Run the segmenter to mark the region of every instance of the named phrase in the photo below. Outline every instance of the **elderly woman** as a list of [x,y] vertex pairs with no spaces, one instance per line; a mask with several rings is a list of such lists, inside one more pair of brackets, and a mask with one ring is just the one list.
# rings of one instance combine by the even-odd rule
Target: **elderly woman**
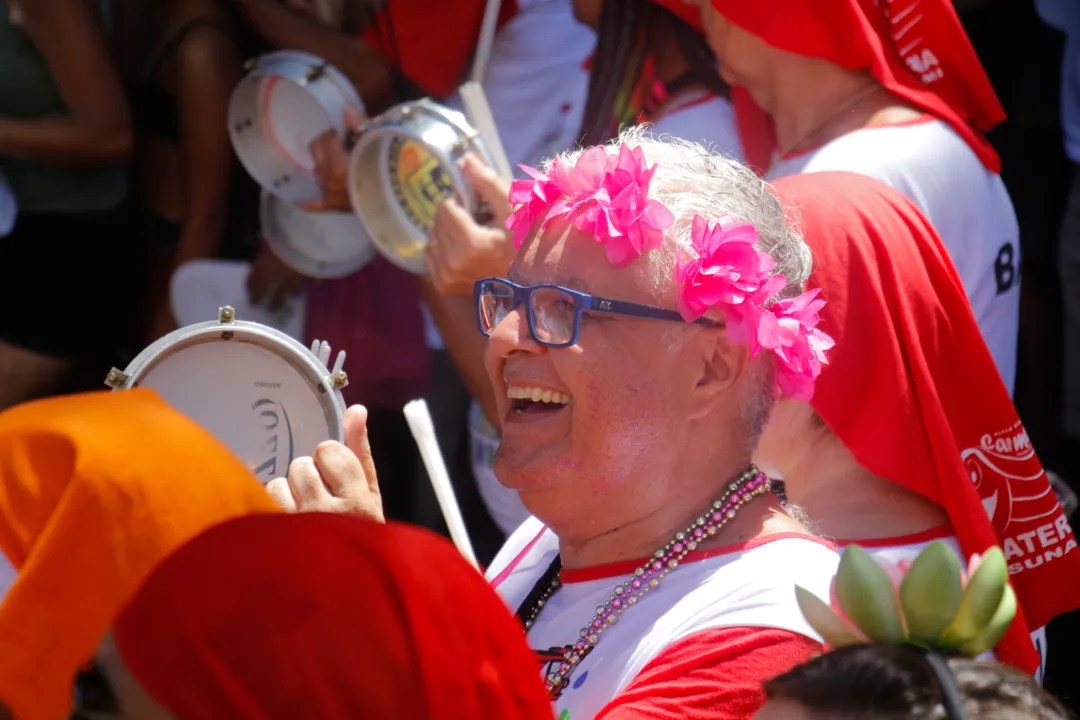
[[[763,474],[750,464],[750,455],[780,389],[808,398],[830,340],[814,328],[821,301],[800,292],[811,262],[804,243],[786,222],[783,208],[751,170],[692,143],[662,143],[629,133],[611,144],[562,155],[513,188],[516,211],[510,222],[518,250],[508,279],[490,278],[477,283],[478,321],[488,340],[486,361],[504,428],[494,471],[535,516],[513,535],[488,571],[489,580],[519,617],[543,666],[546,685],[560,717],[636,718],[678,711],[680,717],[745,718],[761,705],[760,682],[810,657],[820,646],[802,619],[790,587],[793,581],[824,595],[839,557],[783,511]],[[363,445],[347,464],[293,462],[288,480],[274,481],[273,492],[291,507],[314,509],[358,503],[371,488]]]
[[704,29],[725,78],[738,90],[732,95],[749,164],[765,169],[769,179],[805,172],[848,171],[870,176],[896,188],[916,203],[937,229],[957,268],[983,334],[1001,376],[1011,393],[1015,378],[1019,308],[1019,230],[1012,204],[1000,176],[1000,159],[982,134],[1003,120],[1005,115],[949,0],[836,0],[824,4],[808,0],[778,0],[767,3],[738,0],[700,0]]
[[838,341],[812,399],[783,398],[769,421],[754,458],[770,476],[783,476],[788,499],[802,507],[818,529],[841,545],[854,544],[895,563],[910,562],[933,540],[946,540],[963,560],[992,546],[1003,547],[1020,607],[1010,631],[996,648],[999,659],[1030,673],[1038,673],[1045,650],[1045,624],[1054,616],[1080,607],[1080,550],[988,351],[944,246],[926,218],[903,195],[881,183],[851,173],[822,173],[781,179],[775,186],[785,204],[799,212],[817,266],[807,284],[830,299],[821,316],[822,327]]
[[[250,472],[223,445],[148,389],[119,393],[96,393],[37,401],[0,414],[0,648],[0,718],[6,708],[17,720],[51,720],[70,715],[75,676],[91,659],[115,617],[155,566],[175,549],[215,524],[243,515],[280,512]],[[13,583],[5,588],[5,574]]]
[[444,539],[405,525],[382,525],[341,515],[308,514],[244,517],[209,530],[172,555],[152,575],[118,619],[101,655],[124,717],[142,720],[159,717],[252,719],[277,718],[444,720],[463,718],[510,720],[551,720],[551,710],[536,672],[536,665],[509,612],[479,574]]

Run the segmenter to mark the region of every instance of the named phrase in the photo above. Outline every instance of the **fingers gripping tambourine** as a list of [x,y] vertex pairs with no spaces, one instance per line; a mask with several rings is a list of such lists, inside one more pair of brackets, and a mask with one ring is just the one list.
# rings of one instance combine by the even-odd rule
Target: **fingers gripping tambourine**
[[230,138],[237,155],[247,171],[260,186],[286,202],[295,203],[317,200],[321,195],[314,173],[314,160],[309,148],[312,141],[331,130],[344,140],[347,132],[344,119],[346,106],[352,106],[363,112],[364,106],[354,87],[341,72],[317,56],[297,51],[279,51],[257,57],[247,64],[248,73],[235,88],[230,98],[228,120]]
[[310,455],[321,442],[328,440],[343,441],[345,404],[340,390],[349,383],[343,368],[346,353],[340,352],[332,369],[329,365],[331,350],[327,343],[315,341],[310,350],[285,334],[264,325],[236,320],[232,307],[220,308],[217,321],[194,324],[170,333],[142,351],[123,371],[112,368],[104,384],[118,391],[139,387],[154,389],[168,403],[204,427],[243,461],[263,484],[286,473],[293,458]]
[[453,198],[470,213],[481,211],[479,199],[465,181],[457,163],[470,150],[490,165],[493,161],[492,154],[463,114],[424,99],[398,105],[372,120],[362,128],[351,154],[349,168],[349,191],[352,207],[363,223],[379,253],[403,269],[419,274],[424,271],[424,251],[437,207],[444,199]]

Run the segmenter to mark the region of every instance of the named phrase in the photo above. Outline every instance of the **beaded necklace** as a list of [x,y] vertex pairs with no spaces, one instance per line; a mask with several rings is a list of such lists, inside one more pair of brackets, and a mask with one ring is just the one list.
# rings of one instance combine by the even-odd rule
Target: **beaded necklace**
[[[657,588],[663,577],[678,567],[680,562],[704,540],[717,534],[738,512],[743,505],[770,491],[770,480],[754,466],[750,466],[739,478],[729,484],[724,494],[687,528],[675,534],[674,538],[616,587],[604,605],[598,607],[592,619],[579,631],[579,640],[566,653],[561,662],[546,672],[546,685],[549,696],[554,699],[559,697],[577,666],[597,645],[604,630],[614,624],[622,613],[638,603],[646,593]],[[561,586],[561,558],[557,555],[551,565],[527,597],[518,612],[527,634],[549,600]]]

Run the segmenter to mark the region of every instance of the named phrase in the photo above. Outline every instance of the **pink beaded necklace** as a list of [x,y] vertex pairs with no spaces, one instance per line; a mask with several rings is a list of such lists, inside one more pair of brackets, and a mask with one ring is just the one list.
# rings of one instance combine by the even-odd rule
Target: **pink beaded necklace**
[[[680,562],[704,540],[717,534],[721,528],[736,516],[741,507],[771,489],[769,479],[754,466],[750,466],[739,478],[729,484],[723,496],[715,502],[685,530],[675,534],[674,538],[616,587],[605,604],[597,608],[593,618],[579,631],[579,640],[568,650],[559,664],[546,673],[546,687],[551,699],[558,698],[569,682],[570,676],[583,660],[597,645],[604,630],[614,624],[622,613],[638,603],[646,593],[657,588],[663,577],[678,567]],[[561,558],[557,556],[530,596],[536,600],[521,608],[518,613],[528,634],[549,600],[561,586]],[[537,595],[537,590],[546,583],[546,588]]]

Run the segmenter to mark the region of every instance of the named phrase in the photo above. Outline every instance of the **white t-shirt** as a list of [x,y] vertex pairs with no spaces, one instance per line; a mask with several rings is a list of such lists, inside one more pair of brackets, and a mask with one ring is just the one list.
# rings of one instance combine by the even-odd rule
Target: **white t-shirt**
[[[734,708],[734,704],[760,701],[760,682],[808,659],[820,640],[800,613],[794,594],[795,583],[826,599],[840,558],[830,544],[805,535],[783,534],[738,545],[693,552],[602,634],[599,644],[576,668],[564,693],[554,704],[558,719],[581,720],[603,716],[614,697],[650,718],[750,717],[754,707]],[[562,571],[563,586],[548,600],[528,635],[541,660],[556,663],[563,648],[579,641],[579,631],[611,596],[615,586],[629,579],[642,560],[587,569]],[[558,551],[557,537],[532,517],[509,540],[488,571],[488,579],[511,609],[516,611],[548,569]],[[730,712],[717,714],[717,703]]]
[[[957,538],[949,533],[949,528],[942,528],[906,537],[854,543],[839,540],[841,547],[856,543],[877,560],[895,565],[910,564],[928,546],[939,539],[951,547],[961,561],[961,565],[966,571],[969,558],[965,557]],[[1034,676],[1036,681],[1041,685],[1045,671],[1047,649],[1046,628],[1042,627],[1031,631],[1031,638],[1040,656],[1040,665]],[[991,651],[976,658],[980,660],[992,661],[996,658]]]
[[770,180],[799,173],[830,171],[848,171],[870,176],[902,192],[922,210],[942,238],[959,273],[984,338],[1010,395],[1015,381],[1019,311],[1020,249],[1018,224],[1009,195],[999,175],[988,171],[968,145],[945,123],[928,117],[914,122],[861,129],[842,136],[816,150],[775,161],[767,176]]
[[691,94],[672,98],[668,106],[662,110],[650,125],[654,133],[703,144],[712,150],[738,160],[743,161],[743,152],[732,103],[726,99],[708,92],[697,91]]
[[[651,125],[653,133],[701,143],[716,151],[737,159],[742,159],[742,150],[732,104],[724,98],[705,92],[695,92],[675,97]],[[470,427],[473,471],[480,493],[489,513],[502,530],[509,535],[529,517],[516,492],[501,485],[494,474],[491,463],[500,440],[495,428],[486,421],[479,406],[474,401],[470,414]]]
[[[545,158],[576,144],[584,112],[589,76],[583,65],[595,46],[595,33],[574,18],[571,0],[519,0],[517,14],[497,31],[494,41],[483,87],[510,166],[519,174],[518,165],[536,166]],[[445,348],[434,322],[424,308],[425,337],[431,349],[441,350]],[[459,96],[455,93],[446,103],[449,107],[463,111]]]

